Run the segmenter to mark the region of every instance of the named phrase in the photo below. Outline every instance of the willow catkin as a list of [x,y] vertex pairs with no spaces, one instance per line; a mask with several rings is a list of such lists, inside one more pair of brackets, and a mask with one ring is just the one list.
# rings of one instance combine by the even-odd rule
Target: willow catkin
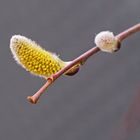
[[15,35],[11,38],[10,43],[10,47],[13,55],[18,64],[19,64],[28,71],[33,74],[44,77],[48,77],[53,74],[57,72],[63,68],[69,63],[61,60],[58,56],[50,52],[45,50],[42,48],[37,44],[33,41],[23,36],[19,35]]

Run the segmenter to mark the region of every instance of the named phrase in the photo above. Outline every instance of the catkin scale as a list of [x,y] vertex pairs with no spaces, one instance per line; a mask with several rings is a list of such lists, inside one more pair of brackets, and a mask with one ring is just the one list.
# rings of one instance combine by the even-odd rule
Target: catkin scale
[[33,74],[44,77],[48,77],[57,72],[66,66],[68,63],[61,60],[59,57],[52,53],[45,50],[38,45],[33,41],[23,36],[18,35],[14,35],[11,39],[10,43],[10,47],[13,55],[15,59],[18,63],[19,64],[28,71],[32,73]]

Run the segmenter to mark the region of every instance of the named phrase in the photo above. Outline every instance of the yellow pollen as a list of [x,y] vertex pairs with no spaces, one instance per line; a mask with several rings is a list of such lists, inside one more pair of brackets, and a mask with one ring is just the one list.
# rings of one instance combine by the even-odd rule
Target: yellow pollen
[[14,35],[11,39],[10,43],[10,47],[13,55],[16,61],[24,68],[28,71],[32,73],[33,74],[44,77],[48,77],[54,74],[60,70],[65,67],[66,63],[59,58],[59,57],[52,53],[47,51],[42,48],[37,44],[33,41],[23,36],[18,35]]

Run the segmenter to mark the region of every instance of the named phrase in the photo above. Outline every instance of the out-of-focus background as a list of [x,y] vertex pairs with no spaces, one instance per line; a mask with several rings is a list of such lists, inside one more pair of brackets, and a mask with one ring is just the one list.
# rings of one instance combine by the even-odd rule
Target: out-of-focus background
[[44,84],[45,80],[30,74],[16,64],[11,54],[9,47],[9,42],[12,35],[17,34],[23,35],[34,40],[47,50],[58,53],[63,60],[72,60],[94,46],[94,38],[96,34],[103,30],[109,30],[117,34],[140,21],[140,0],[11,0],[1,0],[0,3],[0,91],[0,139],[5,140],[87,140],[136,140],[140,139],[140,99],[139,95],[140,85],[140,33],[135,34],[123,42],[122,48],[118,53],[110,54],[101,52],[92,57],[82,68],[78,74],[72,77],[62,77],[55,82],[46,92],[41,98],[37,105],[32,105],[27,102],[26,97],[34,93]]

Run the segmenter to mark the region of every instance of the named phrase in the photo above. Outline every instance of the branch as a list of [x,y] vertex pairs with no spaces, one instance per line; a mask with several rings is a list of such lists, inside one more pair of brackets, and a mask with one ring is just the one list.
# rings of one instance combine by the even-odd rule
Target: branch
[[[91,56],[95,54],[100,51],[100,48],[96,46],[97,47],[94,47],[78,57],[72,61],[71,62],[71,63],[56,73],[51,76],[52,77],[47,78],[47,82],[32,96],[29,96],[27,97],[28,101],[34,104],[36,104],[38,101],[40,97],[49,86],[57,79],[63,74],[65,73],[69,70],[74,66],[77,64],[81,64],[81,65]],[[115,37],[117,41],[116,47],[119,49],[122,41],[131,35],[139,31],[140,31],[140,23],[138,24],[137,24],[130,28],[122,32]]]
[[122,32],[115,37],[118,38],[119,41],[121,42],[125,39],[131,35],[132,35],[137,32],[140,31],[140,23],[137,24]]

